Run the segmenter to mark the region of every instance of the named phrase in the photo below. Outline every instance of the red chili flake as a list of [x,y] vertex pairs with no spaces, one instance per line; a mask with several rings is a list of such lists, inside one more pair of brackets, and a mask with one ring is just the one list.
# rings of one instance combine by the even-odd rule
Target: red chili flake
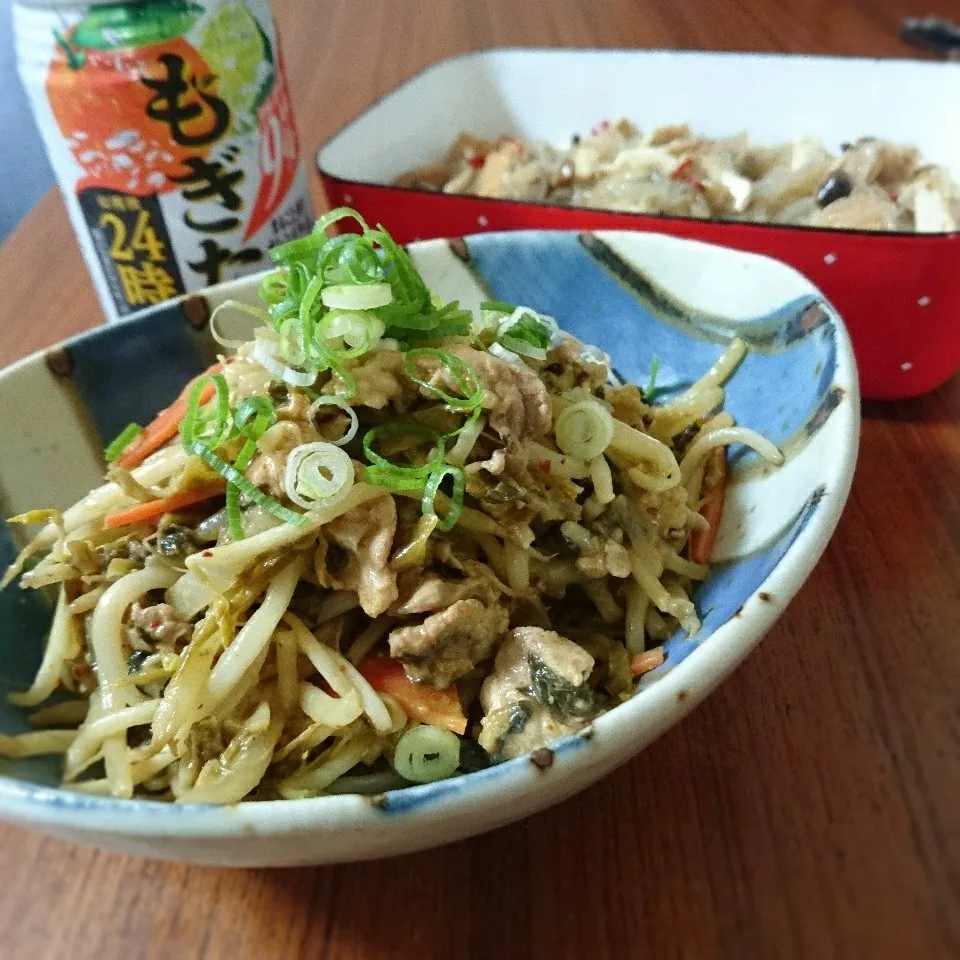
[[896,202],[899,195],[897,191],[889,191],[888,194],[891,201]]
[[551,471],[551,462],[545,459],[538,462],[537,467],[545,474],[549,474]]
[[591,134],[595,136],[604,132],[610,128],[611,124],[609,120],[602,120],[591,129]]
[[213,556],[213,552],[209,550],[205,550],[201,555],[202,557],[207,558]]
[[149,629],[154,630],[158,630],[162,625],[162,620],[152,620],[149,626]]
[[705,190],[705,183],[700,179],[692,175],[691,170],[695,160],[691,157],[687,157],[679,164],[670,175],[671,179],[688,183],[701,191]]
[[468,162],[471,167],[475,169],[480,169],[484,166],[485,158],[479,155],[473,155],[468,158]]

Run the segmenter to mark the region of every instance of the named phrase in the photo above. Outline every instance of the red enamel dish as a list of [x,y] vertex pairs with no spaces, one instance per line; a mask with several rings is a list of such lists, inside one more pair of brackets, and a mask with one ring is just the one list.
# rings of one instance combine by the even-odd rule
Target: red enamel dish
[[683,120],[707,135],[720,136],[746,130],[756,142],[780,143],[809,133],[836,151],[842,142],[868,135],[918,145],[926,161],[943,164],[960,180],[960,124],[952,122],[960,96],[960,64],[795,56],[654,51],[492,50],[441,61],[401,85],[348,124],[318,151],[317,168],[331,206],[351,205],[370,221],[383,221],[400,242],[504,229],[640,229],[686,237],[771,256],[796,267],[823,290],[843,317],[852,337],[864,397],[896,400],[938,388],[960,369],[960,240],[957,233],[917,234],[865,232],[751,224],[622,213],[434,193],[390,186],[397,175],[440,157],[463,129],[490,138],[504,133],[561,143],[605,117],[627,116],[643,129]]

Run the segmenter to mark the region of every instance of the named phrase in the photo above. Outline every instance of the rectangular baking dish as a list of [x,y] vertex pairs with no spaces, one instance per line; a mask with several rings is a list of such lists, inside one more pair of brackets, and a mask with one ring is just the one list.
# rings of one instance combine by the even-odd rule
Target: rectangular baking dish
[[528,228],[595,229],[625,228],[657,231],[766,254],[795,266],[821,288],[843,315],[853,338],[864,396],[889,400],[921,394],[941,385],[960,368],[960,241],[955,234],[876,233],[698,220],[685,217],[640,215],[435,193],[391,186],[398,174],[441,157],[461,130],[492,138],[504,133],[565,144],[575,132],[586,132],[601,119],[625,116],[645,130],[665,123],[688,122],[696,131],[717,137],[745,130],[755,142],[775,144],[806,134],[818,137],[832,150],[865,135],[917,145],[928,162],[943,164],[960,180],[960,65],[936,62],[701,52],[495,49],[443,60],[412,78],[367,109],[318,150],[316,166],[331,206],[351,205],[370,221],[382,221],[401,242],[493,230]]

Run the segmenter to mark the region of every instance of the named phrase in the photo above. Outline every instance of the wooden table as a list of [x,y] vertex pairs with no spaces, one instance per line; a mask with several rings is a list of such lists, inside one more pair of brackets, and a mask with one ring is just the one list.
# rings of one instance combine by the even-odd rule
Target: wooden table
[[[790,609],[747,663],[698,710],[636,760],[584,794],[525,822],[437,851],[385,862],[287,871],[229,871],[147,862],[66,845],[23,830],[0,827],[0,956],[7,958],[230,958],[509,957],[944,958],[960,954],[960,378],[930,396],[908,403],[866,405],[860,465],[849,504],[830,549]],[[439,57],[490,45],[659,46],[910,56],[896,36],[901,17],[931,12],[923,0],[860,0],[855,4],[769,0],[635,0],[522,3],[517,0],[347,2],[275,0],[307,152],[375,97]],[[58,195],[48,195],[0,251],[0,360],[3,364],[98,322],[100,313]]]

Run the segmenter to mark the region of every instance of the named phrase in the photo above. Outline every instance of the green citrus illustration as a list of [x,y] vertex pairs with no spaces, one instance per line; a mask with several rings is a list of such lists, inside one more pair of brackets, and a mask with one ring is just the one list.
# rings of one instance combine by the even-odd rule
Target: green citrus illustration
[[70,38],[73,47],[88,50],[115,50],[149,46],[184,34],[193,26],[204,7],[190,0],[131,0],[127,3],[115,4],[93,4],[75,28]]
[[213,73],[217,77],[219,94],[231,109],[236,127],[242,133],[256,125],[256,112],[272,89],[275,74],[269,41],[245,4],[239,0],[227,0],[215,10],[203,26],[198,45]]

